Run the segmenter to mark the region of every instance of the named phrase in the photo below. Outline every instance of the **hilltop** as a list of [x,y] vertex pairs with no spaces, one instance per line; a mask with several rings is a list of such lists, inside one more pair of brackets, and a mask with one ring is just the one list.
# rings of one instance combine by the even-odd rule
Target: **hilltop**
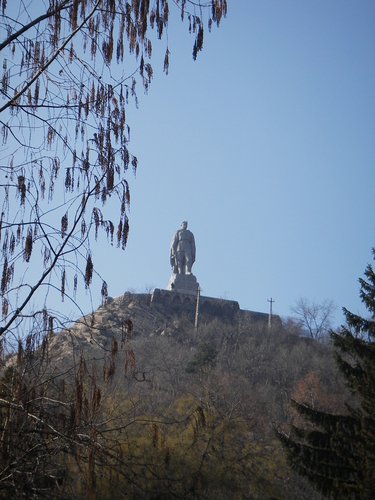
[[[180,333],[182,325],[188,329],[196,324],[197,308],[197,299],[195,295],[186,294],[159,289],[155,289],[148,293],[136,293],[126,292],[122,295],[114,298],[108,297],[103,305],[92,313],[79,319],[69,328],[58,333],[53,339],[50,346],[54,351],[54,359],[66,363],[71,359],[73,346],[75,351],[84,350],[92,353],[101,348],[109,348],[112,338],[120,339],[131,321],[131,338],[136,339],[142,337],[163,336],[174,337]],[[198,303],[198,328],[205,327],[213,322],[220,322],[232,328],[247,324],[257,325],[258,329],[268,327],[269,318],[268,314],[240,309],[239,303],[231,300],[200,296]],[[273,314],[272,321],[277,328],[281,328],[281,321],[279,316]]]

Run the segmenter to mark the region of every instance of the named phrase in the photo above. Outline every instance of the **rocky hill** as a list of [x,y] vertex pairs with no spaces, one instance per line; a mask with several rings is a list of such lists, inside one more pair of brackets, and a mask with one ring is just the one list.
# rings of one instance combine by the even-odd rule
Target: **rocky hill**
[[[54,352],[54,358],[56,362],[62,361],[67,364],[72,358],[72,353],[81,351],[90,352],[92,356],[99,353],[102,348],[108,349],[113,338],[120,341],[129,328],[131,322],[131,337],[135,339],[141,337],[164,336],[173,337],[177,335],[183,325],[193,328],[197,323],[198,329],[215,321],[233,327],[248,324],[257,325],[258,328],[268,328],[269,314],[240,309],[239,302],[229,300],[200,296],[197,304],[197,297],[194,295],[159,289],[155,289],[150,293],[136,293],[126,292],[122,295],[114,298],[108,297],[105,303],[93,313],[79,319],[68,329],[62,331],[54,336],[50,345]],[[279,316],[273,315],[272,322],[275,327],[281,328],[281,321]]]
[[[279,317],[274,315],[270,329],[267,314],[240,309],[238,302],[201,296],[198,303],[198,328],[196,295],[157,289],[148,294],[126,293],[121,297],[110,298],[92,314],[81,318],[69,328],[50,336],[37,349],[12,356],[13,367],[3,377],[5,390],[15,384],[11,394],[18,394],[23,406],[11,404],[21,411],[19,434],[11,439],[22,449],[27,435],[31,449],[39,445],[41,414],[47,429],[43,445],[52,447],[53,474],[66,477],[64,498],[84,499],[86,495],[81,477],[95,477],[98,499],[126,498],[133,500],[205,499],[209,500],[258,499],[319,500],[320,496],[288,468],[283,450],[273,431],[275,425],[287,431],[290,423],[301,424],[290,403],[291,398],[333,411],[342,411],[347,396],[333,361],[332,346],[299,336],[293,328],[283,326]],[[33,455],[27,467],[34,467]],[[21,431],[27,423],[27,434]]]

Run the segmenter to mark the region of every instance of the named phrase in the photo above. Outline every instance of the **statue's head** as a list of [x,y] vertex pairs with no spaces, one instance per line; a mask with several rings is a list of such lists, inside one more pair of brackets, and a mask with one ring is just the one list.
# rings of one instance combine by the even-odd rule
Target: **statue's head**
[[186,230],[188,225],[188,222],[187,221],[183,221],[181,224],[181,228]]

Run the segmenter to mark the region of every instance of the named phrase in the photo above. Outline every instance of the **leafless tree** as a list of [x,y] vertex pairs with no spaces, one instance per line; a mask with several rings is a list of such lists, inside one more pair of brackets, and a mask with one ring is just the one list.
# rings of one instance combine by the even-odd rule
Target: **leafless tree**
[[[88,291],[95,275],[91,238],[97,239],[101,231],[110,243],[125,249],[129,228],[128,210],[131,199],[127,177],[129,168],[136,172],[138,160],[129,150],[130,130],[125,111],[131,98],[137,105],[136,82],[140,80],[146,93],[154,74],[150,61],[152,52],[151,33],[153,28],[159,40],[168,28],[170,8],[167,0],[146,1],[104,0],[53,0],[22,3],[2,0],[1,5],[0,31],[6,35],[0,43],[2,58],[0,129],[3,146],[0,161],[0,186],[2,190],[0,213],[2,322],[0,336],[16,335],[24,318],[47,317],[47,323],[53,326],[63,319],[58,311],[50,311],[49,302],[60,296],[77,304],[77,291],[80,285]],[[194,1],[173,1],[182,18],[186,18],[195,37],[193,52],[194,59],[203,46],[203,17],[208,21],[208,26],[219,24],[227,9],[226,0],[216,0],[197,6]],[[167,37],[163,71],[168,72],[169,52]],[[103,298],[107,295],[107,283],[98,274]]]
[[[0,498],[70,497],[80,493],[69,491],[65,479],[68,469],[64,457],[74,460],[88,487],[86,498],[95,498],[95,470],[97,462],[111,463],[111,446],[103,453],[107,436],[114,436],[133,420],[123,412],[115,417],[105,413],[104,397],[113,377],[120,349],[115,338],[107,350],[103,348],[100,359],[104,372],[79,353],[66,373],[56,364],[49,348],[54,330],[64,328],[68,319],[57,305],[57,300],[70,301],[80,310],[82,290],[89,292],[94,278],[99,280],[103,301],[108,294],[106,281],[95,271],[92,244],[102,233],[109,243],[124,249],[128,238],[130,194],[127,177],[130,171],[136,172],[138,161],[129,149],[130,131],[125,110],[130,102],[137,104],[136,84],[139,79],[146,93],[153,77],[151,62],[153,29],[159,40],[167,30],[171,15],[169,5],[175,7],[194,36],[193,59],[203,47],[203,20],[207,21],[209,29],[226,15],[226,0],[215,0],[198,6],[195,1],[58,0],[11,2],[0,0],[0,47],[2,61],[0,115],[1,152],[0,157],[0,297],[2,314],[0,326],[0,454]],[[124,348],[125,365],[128,371],[134,363],[132,351]],[[169,62],[168,38],[164,37],[165,43],[164,71],[168,74]],[[13,358],[4,359],[7,350],[16,349]]]
[[295,314],[297,319],[305,333],[310,337],[317,340],[326,338],[328,333],[332,326],[332,318],[334,313],[337,308],[333,300],[325,299],[321,302],[316,302],[314,299],[311,303],[308,299],[301,297],[296,301],[295,305],[291,307],[291,311]]

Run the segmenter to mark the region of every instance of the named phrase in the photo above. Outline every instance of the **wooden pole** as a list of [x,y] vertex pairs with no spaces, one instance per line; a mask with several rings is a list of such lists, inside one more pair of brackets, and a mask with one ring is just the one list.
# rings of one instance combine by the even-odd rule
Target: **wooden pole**
[[273,302],[275,302],[272,298],[271,296],[271,299],[267,299],[267,300],[270,304],[270,309],[268,321],[268,325],[269,329],[271,328],[272,324],[272,306]]
[[198,284],[197,297],[196,304],[195,321],[195,331],[197,331],[198,325],[199,307],[200,292],[200,288]]

